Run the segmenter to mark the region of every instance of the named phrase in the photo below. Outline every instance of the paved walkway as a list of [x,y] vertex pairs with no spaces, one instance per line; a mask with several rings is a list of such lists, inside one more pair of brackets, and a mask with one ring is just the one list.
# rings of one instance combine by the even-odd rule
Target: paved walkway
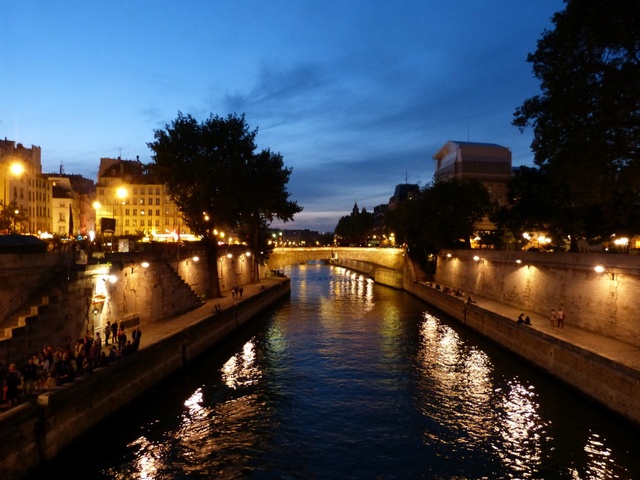
[[530,317],[532,325],[528,326],[522,325],[523,328],[532,328],[577,346],[615,362],[640,371],[640,347],[618,340],[606,337],[590,331],[572,325],[571,318],[566,318],[564,328],[552,327],[548,316],[544,316],[484,298],[474,296],[475,303],[480,307],[516,321],[521,312]]
[[140,347],[141,349],[148,345],[155,343],[168,336],[200,321],[209,316],[215,312],[215,306],[219,304],[223,311],[234,306],[243,300],[255,295],[263,288],[269,288],[282,282],[284,277],[273,277],[265,279],[261,279],[261,283],[255,283],[243,285],[243,291],[242,298],[233,298],[231,291],[221,293],[222,297],[206,300],[203,305],[195,309],[184,314],[142,326],[141,328],[142,334]]

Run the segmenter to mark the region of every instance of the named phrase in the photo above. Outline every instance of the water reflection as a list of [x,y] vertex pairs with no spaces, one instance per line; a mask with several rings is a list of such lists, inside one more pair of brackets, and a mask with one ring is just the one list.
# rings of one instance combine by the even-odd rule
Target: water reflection
[[[108,433],[127,432],[123,439],[103,441],[104,431],[90,442],[89,455],[74,453],[67,466],[85,456],[96,464],[95,450],[112,452],[112,445],[118,445],[118,457],[86,468],[82,478],[138,479],[281,478],[399,479],[416,478],[546,478],[579,479],[640,478],[640,469],[635,458],[637,437],[623,425],[613,422],[590,404],[567,393],[564,387],[524,366],[455,323],[431,314],[424,304],[403,292],[374,285],[362,275],[334,267],[304,265],[292,267],[292,298],[256,322],[250,334],[241,334],[224,349],[185,371],[185,381],[173,382],[143,402]],[[55,469],[46,472],[57,477]]]

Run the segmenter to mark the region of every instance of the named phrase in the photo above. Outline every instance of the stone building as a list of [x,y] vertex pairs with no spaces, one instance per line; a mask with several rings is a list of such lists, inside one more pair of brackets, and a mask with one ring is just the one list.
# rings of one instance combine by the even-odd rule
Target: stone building
[[496,144],[453,141],[447,141],[433,157],[436,162],[434,177],[436,182],[455,178],[461,180],[474,179],[480,181],[488,190],[493,200],[502,206],[507,206],[506,195],[507,184],[512,174],[512,157],[510,149]]
[[52,217],[51,206],[52,194],[51,185],[42,173],[41,148],[33,145],[29,148],[6,139],[0,141],[0,173],[2,181],[1,189],[3,206],[12,206],[14,219],[12,230],[22,233],[39,234],[43,232],[50,232],[52,227]]
[[127,160],[107,158],[101,158],[96,189],[96,221],[101,234],[112,233],[116,236],[141,235],[158,240],[170,239],[192,234],[183,221],[182,215],[168,193],[165,185],[157,182],[148,171],[147,166],[138,160]]

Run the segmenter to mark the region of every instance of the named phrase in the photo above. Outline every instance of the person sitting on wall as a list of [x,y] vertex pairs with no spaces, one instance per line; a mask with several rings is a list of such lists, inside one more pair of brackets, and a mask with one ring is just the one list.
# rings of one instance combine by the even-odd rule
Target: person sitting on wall
[[527,325],[531,325],[531,321],[529,316],[526,316],[525,321],[524,319],[524,324]]
[[524,324],[525,322],[523,316],[524,318],[524,314],[522,313],[518,316],[517,323],[520,324]]
[[474,304],[476,303],[475,298],[474,300],[470,294],[467,299],[467,303],[470,304]]

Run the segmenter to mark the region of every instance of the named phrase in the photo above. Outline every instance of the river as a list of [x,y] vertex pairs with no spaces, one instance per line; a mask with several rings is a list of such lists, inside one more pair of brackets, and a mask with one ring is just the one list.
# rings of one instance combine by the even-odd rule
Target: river
[[292,278],[292,297],[270,309],[229,340],[86,435],[53,463],[35,473],[32,478],[92,479],[440,479],[625,479],[640,478],[639,430],[527,364],[519,360],[405,292],[380,286],[360,274],[319,263],[291,266],[284,272]]

